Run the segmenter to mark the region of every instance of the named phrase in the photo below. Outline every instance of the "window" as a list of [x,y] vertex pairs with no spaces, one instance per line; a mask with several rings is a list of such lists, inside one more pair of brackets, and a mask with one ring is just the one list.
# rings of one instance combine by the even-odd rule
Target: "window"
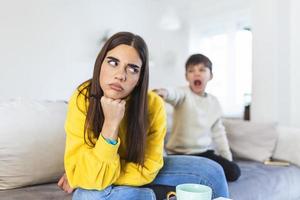
[[252,61],[252,32],[248,29],[243,29],[241,30],[231,31],[215,34],[206,35],[204,38],[203,35],[199,41],[199,38],[196,45],[194,42],[194,50],[190,53],[199,52],[209,57],[213,64],[213,71],[214,77],[207,87],[207,92],[208,92],[216,96],[220,102],[225,116],[234,117],[242,117],[244,112],[244,107],[250,103],[251,99]]

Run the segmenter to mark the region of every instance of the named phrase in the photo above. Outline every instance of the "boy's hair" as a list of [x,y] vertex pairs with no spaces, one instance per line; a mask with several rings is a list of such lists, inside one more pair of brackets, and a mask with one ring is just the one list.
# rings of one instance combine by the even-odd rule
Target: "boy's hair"
[[186,72],[189,66],[191,66],[199,64],[204,64],[205,67],[209,68],[209,69],[212,74],[212,63],[209,58],[202,54],[194,54],[190,56],[186,62],[185,66]]

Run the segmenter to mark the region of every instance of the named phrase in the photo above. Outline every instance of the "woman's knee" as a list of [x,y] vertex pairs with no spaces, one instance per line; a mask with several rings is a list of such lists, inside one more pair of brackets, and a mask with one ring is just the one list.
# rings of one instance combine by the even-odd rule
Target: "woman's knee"
[[77,188],[73,194],[72,199],[73,200],[104,200],[106,196],[110,193],[111,189],[111,186],[110,186],[106,188],[105,189],[100,191],[101,190],[89,190],[78,188]]
[[193,174],[198,173],[202,175],[200,176],[206,175],[204,174],[209,175],[209,177],[215,176],[219,179],[220,177],[224,177],[224,175],[223,168],[216,162],[210,159],[204,157],[192,156],[173,156],[169,158],[169,159],[174,166],[176,166],[175,170],[181,171],[192,172]]
[[138,200],[142,199],[145,200],[155,200],[155,194],[153,190],[149,188],[134,187],[126,186],[117,186],[113,188],[110,194],[107,198],[109,200],[116,200],[123,199]]
[[79,189],[81,188],[76,189],[73,195],[72,200],[114,200],[125,199],[138,200],[142,199],[147,200],[155,200],[155,194],[152,189],[148,188],[144,188],[125,186],[109,186],[109,187],[101,191],[95,190],[91,190]]
[[176,155],[174,156],[169,156],[165,157],[164,161],[165,163],[164,167],[169,168],[167,167],[172,167],[175,165],[176,165],[176,169],[180,169],[178,170],[185,169],[189,169],[187,170],[194,169],[202,169],[208,167],[219,168],[220,166],[215,162],[207,158],[203,157],[194,156],[184,155]]
[[[189,182],[198,183],[210,186],[213,190],[213,196],[216,197],[221,196],[225,197],[228,196],[228,188],[225,176],[223,169],[219,164],[212,160],[203,157],[191,156],[170,156],[165,158],[165,163],[164,167],[162,171],[163,178],[159,177],[157,183],[162,182],[160,183],[167,184],[166,178],[166,174],[171,174],[172,176],[168,178],[174,180],[171,182],[178,182],[178,178],[180,178],[180,182]],[[176,173],[178,176],[176,179]]]
[[78,190],[77,188],[73,194],[72,199],[73,200],[94,200],[99,199],[95,194],[95,192],[94,191],[86,190],[78,188]]

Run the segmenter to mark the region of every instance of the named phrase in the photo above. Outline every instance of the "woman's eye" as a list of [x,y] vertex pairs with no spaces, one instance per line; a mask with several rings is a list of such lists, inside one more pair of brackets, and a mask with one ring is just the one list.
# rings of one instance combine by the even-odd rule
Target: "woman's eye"
[[108,63],[109,64],[112,66],[117,66],[119,64],[117,62],[113,60],[109,60]]
[[131,73],[135,74],[139,72],[139,70],[135,67],[128,66],[128,71]]

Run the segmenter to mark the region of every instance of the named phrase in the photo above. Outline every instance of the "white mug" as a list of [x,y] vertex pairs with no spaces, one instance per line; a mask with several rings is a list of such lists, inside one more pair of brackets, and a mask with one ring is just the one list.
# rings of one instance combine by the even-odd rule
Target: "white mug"
[[176,187],[176,192],[174,192],[172,191],[167,194],[167,200],[170,200],[170,198],[172,195],[176,196],[176,199],[179,200],[211,200],[212,198],[212,190],[209,186],[198,184],[191,184],[187,183],[189,184],[181,184],[177,186]]

